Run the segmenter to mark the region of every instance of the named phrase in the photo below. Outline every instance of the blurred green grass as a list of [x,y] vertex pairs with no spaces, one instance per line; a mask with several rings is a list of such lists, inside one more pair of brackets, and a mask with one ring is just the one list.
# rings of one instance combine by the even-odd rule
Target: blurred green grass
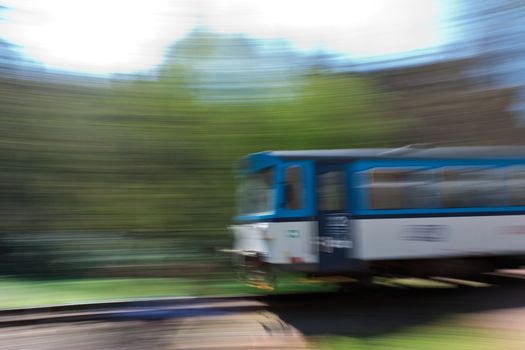
[[307,285],[296,282],[294,277],[284,278],[277,291],[271,292],[250,287],[234,280],[228,278],[206,279],[202,280],[179,278],[114,278],[92,279],[62,279],[39,280],[5,277],[0,279],[0,309],[28,307],[63,304],[116,300],[137,298],[186,296],[226,295],[282,293],[325,291],[335,288],[334,286],[324,285]]
[[0,282],[0,308],[10,308],[39,306],[55,304],[64,304],[108,300],[145,297],[178,296],[187,294],[190,285],[188,281],[180,279],[107,279],[53,280],[32,280],[8,278],[3,278]]
[[[339,287],[335,284],[307,281],[297,275],[281,275],[276,289],[272,291],[254,288],[240,282],[228,274],[220,274],[214,277],[202,278],[86,278],[44,279],[5,277],[0,277],[0,309],[101,301],[137,298],[160,297],[193,296],[222,295],[256,294],[276,294],[333,291]],[[452,288],[449,284],[425,280],[411,279],[392,280],[400,285],[422,288]],[[385,281],[381,284],[389,285]]]

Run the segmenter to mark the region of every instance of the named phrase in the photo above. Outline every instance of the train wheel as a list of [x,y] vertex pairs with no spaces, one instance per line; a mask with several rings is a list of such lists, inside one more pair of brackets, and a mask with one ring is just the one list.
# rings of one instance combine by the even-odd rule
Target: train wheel
[[277,278],[276,274],[269,265],[256,256],[252,257],[241,257],[240,265],[239,263],[237,276],[240,281],[249,285],[260,289],[271,290],[275,289]]

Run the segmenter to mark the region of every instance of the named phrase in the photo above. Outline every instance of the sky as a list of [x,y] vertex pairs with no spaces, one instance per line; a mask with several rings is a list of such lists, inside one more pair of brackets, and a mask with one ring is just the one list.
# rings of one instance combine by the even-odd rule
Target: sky
[[7,8],[0,23],[0,37],[17,46],[22,54],[50,68],[93,74],[130,73],[149,70],[161,63],[167,47],[183,37],[198,26],[223,34],[241,34],[256,39],[284,39],[296,50],[306,52],[322,50],[348,57],[361,58],[398,54],[441,45],[447,40],[443,30],[443,18],[446,12],[445,4],[448,0],[194,0],[3,0],[2,4]]

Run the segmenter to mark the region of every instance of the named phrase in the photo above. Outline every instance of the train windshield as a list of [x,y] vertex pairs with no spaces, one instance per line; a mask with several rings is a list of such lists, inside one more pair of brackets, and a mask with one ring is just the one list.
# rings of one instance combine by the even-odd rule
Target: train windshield
[[239,189],[239,212],[241,215],[266,214],[273,212],[274,208],[275,189],[274,184],[274,171],[272,167],[258,172],[244,175],[241,179]]

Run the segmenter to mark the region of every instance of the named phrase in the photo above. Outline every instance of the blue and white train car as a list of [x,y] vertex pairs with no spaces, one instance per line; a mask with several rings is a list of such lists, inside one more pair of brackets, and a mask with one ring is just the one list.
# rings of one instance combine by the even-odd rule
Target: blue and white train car
[[262,152],[249,155],[240,162],[239,212],[232,227],[235,241],[233,250],[245,266],[253,267],[254,271],[268,271],[274,268],[308,272],[313,275],[369,276],[374,275],[458,275],[482,272],[504,267],[515,267],[525,262],[525,147],[471,147],[419,148],[406,147],[399,149],[366,149]]

